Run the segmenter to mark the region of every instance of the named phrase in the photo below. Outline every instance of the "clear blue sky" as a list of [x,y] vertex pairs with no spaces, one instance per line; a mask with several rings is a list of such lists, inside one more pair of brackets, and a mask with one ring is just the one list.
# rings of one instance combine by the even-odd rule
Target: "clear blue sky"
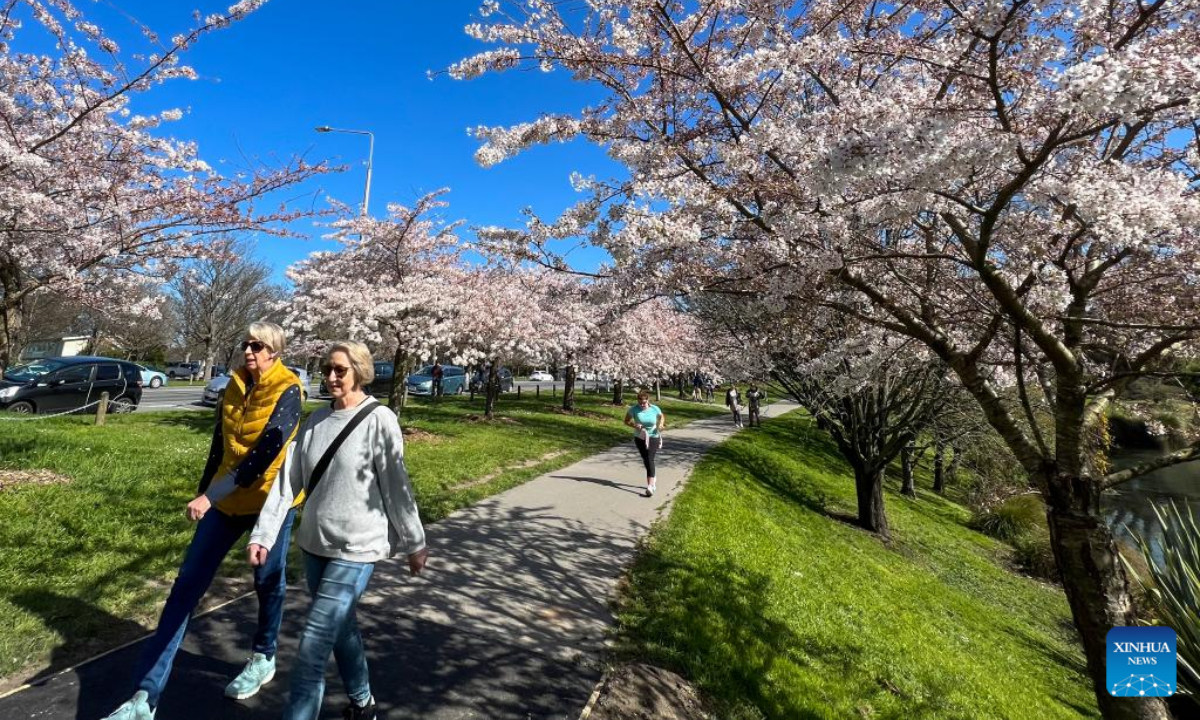
[[[580,141],[541,148],[486,170],[472,160],[478,143],[465,131],[475,125],[501,125],[534,119],[539,113],[575,111],[596,97],[596,90],[572,82],[564,72],[513,72],[464,81],[426,75],[487,47],[463,34],[463,26],[477,18],[478,0],[407,1],[351,0],[335,3],[312,0],[272,0],[241,23],[205,37],[185,58],[201,74],[198,81],[175,81],[144,95],[135,108],[142,113],[176,107],[185,110],[185,119],[165,126],[172,136],[197,141],[203,158],[223,173],[232,173],[244,155],[285,158],[296,153],[349,166],[345,173],[326,177],[306,190],[357,206],[362,196],[368,139],[360,136],[314,133],[316,125],[372,130],[376,137],[370,212],[382,216],[389,201],[409,203],[424,192],[450,186],[448,219],[465,219],[469,225],[520,225],[520,210],[526,206],[551,219],[578,198],[568,182],[572,170],[609,177],[621,171],[599,148]],[[191,9],[207,13],[222,10],[227,3],[145,0],[111,0],[108,5],[81,2],[79,6],[130,50],[143,46],[115,7],[169,37],[191,25]],[[307,222],[294,227],[309,236],[306,240],[261,238],[258,253],[275,267],[279,278],[288,264],[334,244],[318,239],[324,231]],[[603,257],[598,250],[571,257],[577,266],[593,268]]]

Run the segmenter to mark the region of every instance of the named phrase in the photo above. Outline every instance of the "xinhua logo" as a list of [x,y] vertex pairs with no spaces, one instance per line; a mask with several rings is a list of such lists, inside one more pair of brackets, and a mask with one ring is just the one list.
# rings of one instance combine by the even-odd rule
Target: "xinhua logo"
[[1113,627],[1107,635],[1106,679],[1110,694],[1119,697],[1163,697],[1173,695],[1176,689],[1176,632],[1169,627]]

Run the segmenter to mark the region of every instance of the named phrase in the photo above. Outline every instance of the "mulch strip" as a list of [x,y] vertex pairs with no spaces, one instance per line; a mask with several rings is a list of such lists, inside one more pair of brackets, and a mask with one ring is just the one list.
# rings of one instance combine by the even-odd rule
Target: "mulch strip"
[[0,469],[0,493],[18,486],[30,485],[35,486],[69,483],[72,478],[47,470],[26,470]]

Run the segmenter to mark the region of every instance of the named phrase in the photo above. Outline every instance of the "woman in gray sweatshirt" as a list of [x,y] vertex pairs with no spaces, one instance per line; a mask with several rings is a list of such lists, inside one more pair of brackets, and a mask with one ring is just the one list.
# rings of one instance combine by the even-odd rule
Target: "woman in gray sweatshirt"
[[[307,584],[314,600],[291,672],[290,696],[283,716],[286,720],[316,720],[323,700],[325,667],[332,652],[351,702],[342,716],[351,720],[374,720],[376,713],[362,641],[355,618],[355,606],[367,586],[376,561],[404,554],[413,576],[423,570],[427,555],[424,533],[403,459],[403,438],[396,415],[362,391],[374,378],[372,358],[364,344],[340,341],[329,349],[323,369],[334,406],[315,411],[298,431],[252,533],[248,553],[252,566],[264,562],[295,498],[306,492],[304,518],[296,537],[305,559]],[[364,415],[339,446],[314,486],[314,471],[330,447],[361,411]]]

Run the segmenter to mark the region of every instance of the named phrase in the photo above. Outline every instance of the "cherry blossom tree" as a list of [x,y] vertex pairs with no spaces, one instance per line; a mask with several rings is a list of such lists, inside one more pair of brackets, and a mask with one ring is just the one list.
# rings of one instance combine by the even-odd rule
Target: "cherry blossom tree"
[[493,418],[500,389],[499,370],[502,364],[544,362],[555,356],[572,356],[587,343],[595,319],[587,304],[579,301],[579,289],[571,286],[572,279],[547,270],[516,267],[503,264],[469,270],[464,281],[465,294],[456,328],[459,357],[466,363],[487,368],[485,418]]
[[389,203],[387,219],[358,216],[337,221],[329,237],[343,245],[338,251],[319,251],[289,268],[287,275],[296,288],[286,310],[285,324],[310,353],[320,354],[322,344],[346,337],[357,338],[391,354],[393,358],[393,380],[388,403],[398,411],[403,405],[406,377],[415,363],[431,360],[459,349],[464,306],[472,299],[468,270],[462,265],[457,222],[447,222],[438,214],[449,204],[442,198],[449,190],[443,189],[421,196],[411,207]]
[[[165,137],[161,128],[183,115],[176,108],[145,115],[132,113],[133,100],[169,80],[197,76],[181,59],[182,54],[205,35],[228,26],[258,8],[265,0],[243,0],[221,13],[198,17],[192,28],[167,40],[143,30],[153,51],[126,61],[118,44],[68,0],[6,0],[0,11],[0,258],[0,370],[11,361],[26,299],[36,292],[49,292],[96,309],[127,306],[146,283],[165,280],[180,259],[213,254],[207,238],[235,231],[283,232],[280,225],[305,213],[283,207],[269,211],[254,206],[272,194],[328,169],[296,158],[279,167],[251,167],[232,178],[222,177],[201,159],[194,143]],[[45,46],[48,33],[53,51],[21,51],[17,48]]]
[[[450,68],[457,78],[530,65],[564,69],[607,92],[605,99],[572,115],[547,116],[510,128],[479,128],[481,162],[492,164],[536,144],[588,137],[629,168],[629,177],[618,181],[578,180],[588,197],[559,220],[523,234],[530,255],[541,255],[556,230],[585,234],[610,251],[623,271],[686,291],[764,285],[767,296],[807,300],[920,342],[955,374],[1045,498],[1055,554],[1101,710],[1106,718],[1166,718],[1162,700],[1111,698],[1104,687],[1104,637],[1110,627],[1135,624],[1126,575],[1098,506],[1104,490],[1158,468],[1200,458],[1200,443],[1118,472],[1089,439],[1134,378],[1174,369],[1197,352],[1200,148],[1197,144],[1200,28],[1196,3],[1119,0],[1103,4],[1006,0],[888,4],[869,2],[599,0],[569,11],[548,0],[486,3],[470,34],[498,46]],[[1043,432],[1036,418],[1042,410],[1052,417],[1053,433]]]

